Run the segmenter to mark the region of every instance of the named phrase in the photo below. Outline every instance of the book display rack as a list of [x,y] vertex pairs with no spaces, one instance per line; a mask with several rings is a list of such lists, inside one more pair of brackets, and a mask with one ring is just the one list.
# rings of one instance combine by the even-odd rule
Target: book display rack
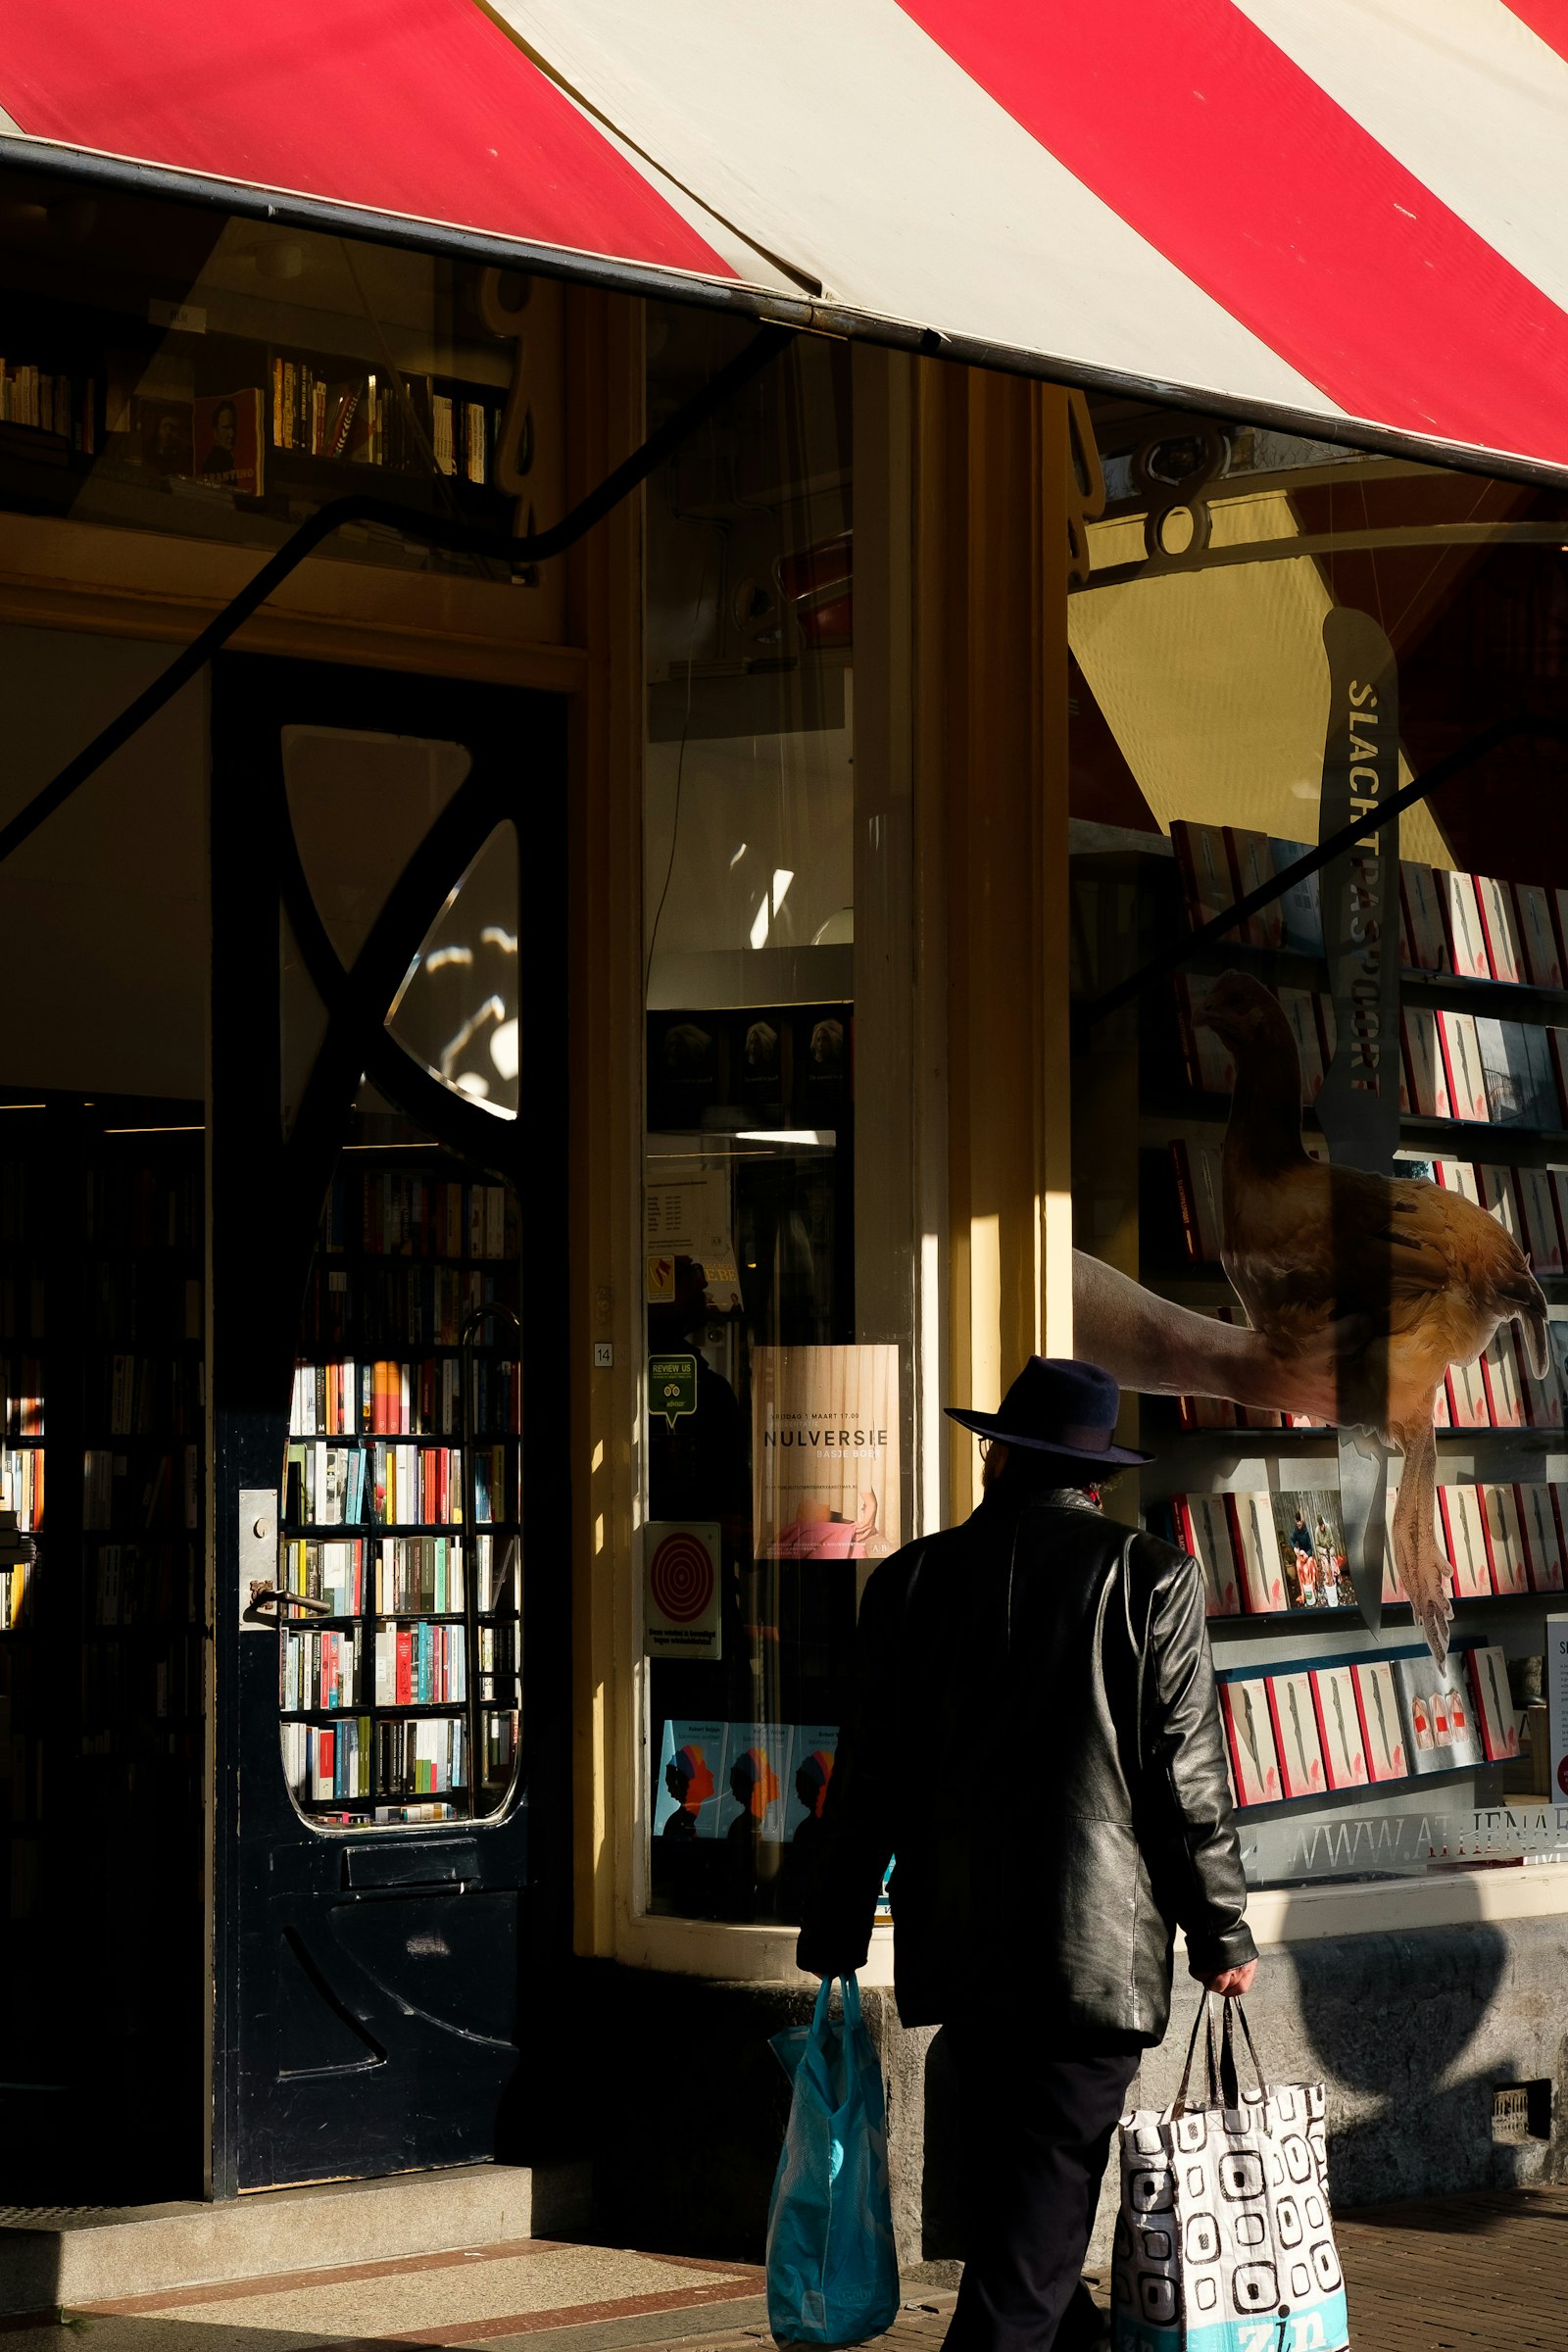
[[436,1150],[361,1148],[337,1177],[322,1216],[292,1399],[277,1589],[295,1600],[280,1620],[279,1697],[285,1774],[297,1806],[312,1819],[343,1825],[442,1821],[494,1810],[514,1778],[520,1729],[520,1373],[515,1347],[519,1218],[510,1190]]
[[[1568,992],[1563,987],[1568,895],[1406,863],[1401,869],[1399,1149],[1395,1172],[1428,1178],[1493,1213],[1519,1242],[1548,1301],[1551,1366],[1538,1378],[1515,1326],[1504,1322],[1478,1362],[1451,1368],[1437,1397],[1437,1535],[1451,1563],[1451,1653],[1437,1669],[1384,1550],[1380,1639],[1363,1625],[1342,1523],[1337,1432],[1305,1416],[1199,1396],[1143,1398],[1140,1425],[1156,1461],[1140,1481],[1146,1522],[1200,1558],[1225,1703],[1234,1788],[1244,1820],[1326,1813],[1375,1794],[1414,1802],[1433,1776],[1476,1779],[1476,1803],[1531,1791],[1538,1771],[1506,1662],[1540,1649],[1540,1620],[1563,1589],[1568,1545],[1568,1447],[1563,1437],[1568,1345]],[[1302,1078],[1302,1142],[1312,1156],[1328,1157],[1313,1108],[1337,1044],[1314,881],[1211,944],[1141,1001],[1136,1022],[1139,1155],[1136,1206],[1139,1279],[1151,1290],[1227,1323],[1247,1320],[1222,1270],[1222,1155],[1236,1068],[1202,1015],[1208,992],[1226,969],[1250,972],[1277,999],[1296,1039]],[[1115,855],[1079,863],[1080,968],[1092,972],[1112,902],[1140,907],[1143,956],[1219,913],[1301,853],[1301,846],[1223,826],[1174,823],[1170,854],[1121,833]],[[1388,1510],[1392,1520],[1401,1461],[1390,1456]],[[1390,1866],[1422,1867],[1425,1850]]]

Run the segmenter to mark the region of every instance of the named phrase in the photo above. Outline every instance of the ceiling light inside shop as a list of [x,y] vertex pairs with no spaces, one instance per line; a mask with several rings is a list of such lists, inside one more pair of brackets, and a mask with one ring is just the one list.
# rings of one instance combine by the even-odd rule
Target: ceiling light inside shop
[[[1319,800],[1330,694],[1321,624],[1334,600],[1311,558],[1284,556],[1255,563],[1209,564],[1080,590],[1068,600],[1070,648],[1157,824],[1167,833],[1174,819],[1239,825],[1292,841],[1316,833],[1305,807]],[[1210,501],[1211,550],[1285,543],[1300,535],[1296,514],[1283,490]],[[1094,573],[1145,561],[1142,514],[1089,525]],[[1415,860],[1449,868],[1454,862],[1430,812],[1419,805],[1400,816],[1400,854]],[[1401,753],[1400,784],[1413,773]]]
[[747,853],[748,844],[743,841],[734,852],[729,860],[730,871],[740,862]]
[[775,917],[780,910],[795,876],[793,869],[774,869],[771,895],[772,911]]
[[759,951],[765,945],[768,935],[770,918],[768,898],[764,894],[750,929],[750,944],[754,950]]
[[742,1142],[767,1143],[787,1147],[816,1147],[834,1144],[834,1135],[831,1131],[764,1129],[749,1131],[736,1131],[736,1140]]

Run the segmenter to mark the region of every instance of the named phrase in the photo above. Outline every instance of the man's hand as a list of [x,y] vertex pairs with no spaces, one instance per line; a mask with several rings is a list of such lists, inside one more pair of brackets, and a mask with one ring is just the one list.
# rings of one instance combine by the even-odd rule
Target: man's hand
[[1228,1969],[1200,1979],[1206,1991],[1225,1997],[1239,1997],[1250,1991],[1256,1973],[1258,1963],[1254,1960],[1242,1966]]

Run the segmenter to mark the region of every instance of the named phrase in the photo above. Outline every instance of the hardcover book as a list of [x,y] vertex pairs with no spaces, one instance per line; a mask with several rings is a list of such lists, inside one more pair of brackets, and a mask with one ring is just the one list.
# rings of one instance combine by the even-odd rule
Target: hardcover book
[[1204,1577],[1206,1613],[1211,1616],[1236,1616],[1241,1607],[1231,1527],[1226,1496],[1197,1494],[1173,1497],[1180,1541],[1199,1562]]
[[1178,1016],[1190,1083],[1197,1093],[1230,1096],[1234,1088],[1236,1072],[1235,1059],[1214,1031],[1203,1023],[1203,1011],[1215,981],[1201,976],[1183,973],[1176,975],[1175,987]]
[[1459,1598],[1491,1597],[1492,1586],[1483,1516],[1478,1490],[1472,1485],[1447,1485],[1439,1488],[1439,1500],[1447,1553],[1453,1572],[1453,1591]]
[[1530,1589],[1516,1496],[1511,1486],[1489,1484],[1478,1488],[1488,1558],[1494,1590],[1500,1594],[1522,1593]]
[[1408,1004],[1402,1008],[1401,1023],[1409,1096],[1417,1116],[1449,1120],[1453,1115],[1435,1014],[1430,1008]]
[[1237,1493],[1227,1497],[1237,1556],[1240,1560],[1246,1607],[1250,1613],[1262,1614],[1280,1611],[1290,1606],[1274,1517],[1274,1498],[1266,1490]]
[[1509,885],[1504,881],[1479,876],[1474,879],[1485,944],[1494,979],[1509,985],[1519,985],[1523,978],[1523,956]]
[[1476,1022],[1472,1015],[1442,1010],[1435,1015],[1452,1114],[1456,1120],[1482,1122],[1489,1120],[1490,1112]]
[[1531,1589],[1538,1592],[1555,1592],[1563,1590],[1564,1570],[1564,1546],[1553,1487],[1545,1482],[1521,1484],[1516,1490],[1526,1565]]
[[1330,1608],[1354,1605],[1354,1594],[1348,1568],[1339,1494],[1329,1490],[1282,1490],[1271,1499],[1289,1608]]
[[1520,1746],[1519,1724],[1511,1699],[1504,1653],[1499,1646],[1487,1644],[1467,1653],[1475,1712],[1485,1755],[1490,1762],[1502,1762],[1518,1755]]
[[1315,1670],[1310,1677],[1316,1708],[1320,1740],[1329,1788],[1337,1790],[1366,1787],[1370,1777],[1356,1700],[1353,1675],[1348,1665]]
[[[1282,945],[1287,951],[1312,957],[1321,957],[1324,952],[1318,873],[1313,873],[1288,887],[1278,899],[1282,921]],[[1275,838],[1270,840],[1270,852],[1276,876],[1306,854],[1304,845]]]
[[1561,1274],[1564,1261],[1553,1189],[1547,1171],[1535,1168],[1520,1168],[1514,1172],[1524,1226],[1524,1245],[1537,1276]]
[[1271,1716],[1284,1791],[1288,1797],[1298,1798],[1320,1794],[1326,1787],[1326,1772],[1312,1697],[1311,1675],[1306,1671],[1270,1676],[1268,1683]]
[[1313,991],[1282,985],[1278,992],[1278,999],[1296,1040],[1301,1070],[1303,1102],[1310,1103],[1316,1101],[1324,1083],[1325,1061],[1317,1015],[1317,1001]]
[[1178,819],[1171,824],[1171,837],[1178,870],[1182,879],[1190,922],[1196,930],[1232,906],[1235,895],[1223,827]]
[[1459,1656],[1450,1655],[1444,1668],[1438,1669],[1429,1655],[1395,1660],[1396,1675],[1410,1733],[1410,1765],[1417,1777],[1482,1762],[1483,1756]]
[[1399,872],[1404,917],[1404,930],[1412,964],[1418,969],[1438,973],[1451,972],[1453,968],[1444,917],[1442,896],[1433,867],[1403,861]]
[[[1275,872],[1269,837],[1261,833],[1229,826],[1224,829],[1236,902],[1273,881]],[[1235,935],[1245,944],[1259,949],[1279,949],[1284,943],[1284,920],[1278,898],[1246,918]]]
[[1410,1770],[1406,1739],[1391,1665],[1383,1660],[1352,1665],[1350,1671],[1355,1690],[1364,1750],[1372,1783],[1378,1783],[1407,1778]]
[[1278,1801],[1282,1794],[1281,1773],[1273,1737],[1265,1677],[1226,1681],[1221,1688],[1238,1801],[1242,1807]]
[[1533,986],[1545,989],[1560,989],[1562,985],[1561,953],[1552,916],[1551,893],[1542,885],[1515,884],[1514,893],[1526,975]]
[[1487,954],[1474,876],[1442,870],[1436,875],[1443,904],[1453,973],[1460,977],[1489,978],[1493,977]]
[[1498,1328],[1479,1361],[1487,1398],[1489,1421],[1494,1428],[1518,1428],[1525,1424],[1525,1405],[1514,1334],[1511,1326],[1503,1325]]

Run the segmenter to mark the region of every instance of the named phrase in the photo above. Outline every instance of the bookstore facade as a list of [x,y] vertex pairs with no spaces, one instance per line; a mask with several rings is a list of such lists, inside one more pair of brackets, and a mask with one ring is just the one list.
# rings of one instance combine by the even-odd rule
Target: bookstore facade
[[[1347,2195],[1537,2176],[1557,2163],[1568,1833],[1564,1546],[1568,1540],[1568,824],[1559,815],[1568,639],[1563,491],[809,334],[751,362],[744,318],[10,169],[0,463],[0,630],[15,817],[327,501],[369,495],[220,653],[0,861],[19,1004],[0,1075],[0,1344],[5,1365],[0,1675],[7,2194],[74,2201],[207,2193],[580,2148],[551,2018],[577,2018],[605,2071],[602,2213],[710,2251],[757,2230],[777,2109],[762,2034],[805,1995],[793,1936],[834,1760],[856,1609],[880,1557],[971,1505],[980,1464],[941,1406],[993,1403],[1032,1349],[1104,1360],[1152,1465],[1108,1497],[1201,1560],[1269,2004],[1337,2085]],[[873,1949],[911,2250],[948,2251],[923,2117],[941,2107],[941,2057],[893,2019],[887,1925]],[[1379,2174],[1380,2084],[1415,2081],[1442,2125],[1423,2180]],[[511,543],[556,522],[665,426],[662,459],[561,553],[519,564]],[[981,1725],[967,1758],[927,1759],[990,1802]],[[1494,2093],[1523,2087],[1526,2136],[1494,2140]],[[708,2152],[694,2184],[659,2159],[677,2132]],[[692,2050],[734,2051],[721,2092]]]

